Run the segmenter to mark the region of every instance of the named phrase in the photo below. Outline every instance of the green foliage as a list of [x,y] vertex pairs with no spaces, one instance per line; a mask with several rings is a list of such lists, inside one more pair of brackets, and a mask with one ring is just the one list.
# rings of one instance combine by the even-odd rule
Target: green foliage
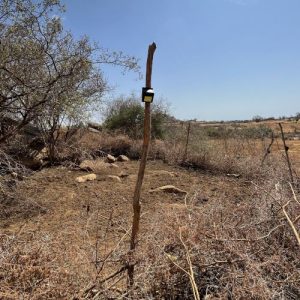
[[100,104],[103,94],[109,89],[100,68],[101,64],[108,64],[121,67],[124,71],[131,70],[139,72],[139,67],[135,58],[116,51],[112,52],[99,47],[89,41],[88,37],[83,37],[77,40],[73,36],[71,32],[64,30],[61,18],[64,9],[59,0],[1,0],[0,5],[0,34],[1,38],[0,49],[0,118],[9,117],[17,122],[6,132],[0,132],[0,144],[5,142],[24,127],[30,123],[40,124],[44,133],[57,131],[62,124],[72,124],[77,123],[91,111],[91,107],[95,104]]
[[207,127],[203,128],[204,134],[205,135],[210,138],[216,138],[214,139],[223,138],[246,138],[244,139],[253,138],[257,138],[270,137],[272,134],[272,129],[264,125],[258,125],[260,126],[246,127],[229,127],[223,126]]
[[215,127],[208,127],[204,129],[206,135],[211,138],[220,138],[228,136],[230,134],[229,129],[224,126],[219,126]]
[[[122,132],[126,134],[135,139],[142,138],[143,134],[144,110],[142,103],[135,95],[132,95],[128,97],[121,97],[109,103],[105,115],[104,127],[110,130],[117,130]],[[151,132],[152,138],[158,138],[160,139],[164,137],[164,123],[170,118],[167,112],[166,106],[161,103],[157,104],[153,103],[151,109],[152,107],[151,124]]]
[[248,138],[258,138],[271,137],[272,133],[272,129],[264,125],[261,125],[257,127],[247,127],[240,130],[240,136],[247,139]]

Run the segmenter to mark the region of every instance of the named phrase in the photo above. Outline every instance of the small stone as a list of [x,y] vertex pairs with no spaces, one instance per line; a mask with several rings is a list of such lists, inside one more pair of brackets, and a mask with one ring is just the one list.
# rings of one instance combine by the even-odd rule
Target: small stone
[[84,171],[97,173],[104,172],[105,172],[106,169],[111,168],[118,168],[118,166],[114,164],[108,164],[103,161],[105,160],[98,159],[96,160],[85,160],[79,165],[80,169]]
[[109,168],[119,168],[119,166],[118,165],[114,163],[110,163],[109,166]]
[[117,160],[121,162],[125,162],[129,161],[129,158],[127,156],[123,155],[119,155],[117,159]]
[[178,194],[187,194],[187,192],[176,187],[172,185],[165,185],[167,186],[162,186],[155,189],[149,191],[150,193],[157,192],[162,192]]
[[239,174],[227,174],[225,175],[229,177],[240,178],[241,175]]
[[83,175],[85,176],[80,176],[75,179],[78,183],[83,183],[87,181],[92,181],[96,179],[97,177],[97,175],[92,173],[93,174]]
[[120,178],[124,178],[129,176],[129,174],[123,171],[118,175]]
[[15,172],[13,172],[11,173],[12,177],[17,178],[18,178],[18,174]]
[[94,171],[92,165],[94,164],[89,160],[85,160],[81,162],[79,166],[80,169],[86,171]]
[[108,154],[106,158],[106,159],[108,163],[112,163],[116,162],[116,158],[113,156],[109,154]]
[[89,131],[95,133],[102,133],[100,131],[94,128],[88,128]]

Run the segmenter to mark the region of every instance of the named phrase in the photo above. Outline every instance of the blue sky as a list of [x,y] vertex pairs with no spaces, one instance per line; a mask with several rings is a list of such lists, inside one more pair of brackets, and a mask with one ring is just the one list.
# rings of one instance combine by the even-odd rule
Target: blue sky
[[[300,0],[147,0],[62,0],[67,9],[64,19],[65,27],[73,32],[76,37],[87,35],[102,46],[114,50],[121,50],[140,59],[141,68],[144,73],[148,45],[155,40],[157,47],[154,59],[152,84],[157,96],[163,97],[171,106],[171,112],[180,119],[218,120],[249,119],[255,115],[268,116],[292,115],[299,111],[300,89]],[[127,94],[134,91],[139,95],[145,80],[137,80],[137,74],[122,75],[119,69],[104,67],[105,76],[114,87],[114,95]]]

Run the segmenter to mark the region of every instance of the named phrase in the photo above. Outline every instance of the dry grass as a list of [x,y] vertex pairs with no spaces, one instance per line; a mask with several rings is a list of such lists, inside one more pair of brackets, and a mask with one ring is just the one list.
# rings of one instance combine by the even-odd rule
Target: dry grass
[[[136,298],[177,299],[198,299],[195,292],[195,286],[203,299],[296,299],[300,298],[299,246],[291,228],[284,217],[283,208],[286,201],[292,195],[287,195],[282,191],[278,193],[273,185],[261,187],[254,185],[248,189],[253,193],[252,197],[243,199],[237,204],[220,198],[219,203],[208,203],[203,206],[196,205],[197,193],[191,196],[186,201],[187,205],[175,205],[167,209],[165,218],[155,219],[150,229],[151,235],[142,239],[143,246],[140,255],[142,264],[138,278],[137,287],[140,293]],[[290,203],[289,211],[293,216],[293,220],[299,220],[300,206],[296,203]],[[299,224],[294,224],[298,233],[300,228]]]
[[[269,139],[224,139],[208,138],[201,130],[192,132],[186,162],[182,161],[185,148],[185,129],[176,131],[163,141],[153,141],[150,153],[150,159],[161,159],[169,164],[153,161],[148,164],[142,196],[142,208],[141,231],[136,252],[133,257],[135,268],[135,284],[130,291],[127,286],[126,267],[128,263],[129,236],[131,217],[131,202],[138,166],[137,162],[119,163],[119,169],[114,169],[117,175],[122,171],[127,173],[120,183],[112,183],[99,171],[99,180],[81,185],[73,180],[80,172],[67,168],[49,168],[23,177],[23,182],[19,182],[11,170],[1,177],[2,183],[12,180],[16,183],[13,189],[6,189],[1,198],[0,231],[0,299],[300,299],[300,258],[299,254],[300,210],[298,185],[291,191],[285,159],[280,150],[280,141],[276,142],[263,165],[262,161]],[[69,157],[78,162],[85,158],[99,157],[107,152],[114,154],[125,154],[134,158],[139,157],[141,142],[131,140],[126,136],[90,133],[81,136],[62,156]],[[148,193],[152,188],[171,183],[188,192],[187,197],[171,194],[158,194]],[[296,163],[297,156],[291,157]],[[230,173],[239,176],[226,176]]]

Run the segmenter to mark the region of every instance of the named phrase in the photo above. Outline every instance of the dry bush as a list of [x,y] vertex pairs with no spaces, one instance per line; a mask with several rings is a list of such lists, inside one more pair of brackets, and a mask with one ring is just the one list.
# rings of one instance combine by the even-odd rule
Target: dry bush
[[[96,211],[90,215],[80,215],[77,220],[67,224],[57,232],[48,230],[38,222],[34,225],[39,229],[29,227],[26,222],[21,225],[15,234],[0,234],[0,299],[108,299],[114,299],[121,293],[117,288],[120,283],[123,290],[126,285],[126,274],[123,270],[115,275],[116,271],[124,269],[126,254],[128,250],[127,241],[129,230],[124,232],[123,221],[99,215]],[[103,232],[102,227],[107,228]]]
[[28,175],[29,171],[13,157],[10,155],[6,153],[8,152],[1,149],[0,150],[0,175],[3,176],[7,174],[16,174],[22,176]]
[[[111,132],[109,133],[104,131],[100,133],[96,133],[85,131],[81,136],[76,139],[76,142],[71,145],[65,145],[59,152],[61,156],[61,160],[68,161],[79,162],[85,159],[89,159],[103,156],[109,153],[116,156],[121,155],[126,155],[132,159],[138,159],[141,157],[142,145],[142,140],[136,140],[132,139],[126,135]],[[158,140],[152,140],[149,155],[149,159],[164,159],[166,155],[166,145],[164,141]]]
[[61,160],[67,160],[75,162],[79,162],[85,159],[90,158],[100,157],[105,155],[106,153],[110,153],[116,155],[123,154],[127,154],[131,148],[132,142],[130,138],[124,135],[109,134],[105,132],[94,133],[84,129],[79,135],[76,135],[73,143],[62,147],[60,154],[61,156]]
[[299,232],[299,224],[300,206],[286,186],[276,184],[271,180],[264,185],[258,185],[254,183],[244,183],[245,193],[244,197],[235,201],[230,197],[218,199],[211,203],[201,201],[201,191],[197,192],[176,203],[168,204],[162,202],[144,225],[146,230],[140,236],[136,255],[135,282],[133,288],[128,290],[126,284],[126,272],[127,256],[130,227],[127,220],[113,218],[113,213],[109,216],[103,216],[95,210],[91,215],[79,216],[77,222],[68,224],[69,227],[54,234],[42,229],[38,231],[27,228],[24,224],[15,235],[0,234],[0,299],[94,299],[290,299],[300,298],[299,249],[296,238],[283,213],[283,206],[289,201],[286,210]]
[[[232,174],[237,174],[246,178],[251,179],[258,177],[263,178],[269,174],[274,172],[281,177],[280,173],[284,174],[288,174],[285,158],[280,152],[273,151],[273,147],[262,164],[263,159],[265,155],[271,139],[265,137],[261,139],[252,139],[236,134],[236,138],[227,138],[227,137],[215,139],[207,136],[207,132],[200,127],[192,128],[187,149],[187,155],[185,159],[186,141],[186,128],[178,126],[168,128],[168,136],[163,140],[154,139],[151,142],[148,159],[160,159],[169,164],[178,165],[208,171],[213,173]],[[117,156],[121,154],[127,155],[132,159],[139,159],[141,155],[142,144],[142,140],[134,140],[125,135],[121,135],[117,133],[106,132],[96,133],[86,131],[76,140],[76,144],[68,148],[68,155],[65,155],[66,159],[77,163],[87,158],[95,158],[109,153]],[[64,153],[63,149],[60,153]]]
[[4,151],[0,149],[0,220],[7,220],[7,224],[11,223],[13,219],[14,220],[19,218],[24,219],[34,216],[38,214],[42,214],[46,212],[46,209],[34,201],[30,199],[25,195],[17,189],[23,184],[24,184],[23,180],[28,177],[33,173],[13,157],[9,155]]
[[288,174],[285,158],[278,150],[279,145],[277,140],[273,145],[270,153],[266,155],[271,139],[268,127],[260,128],[246,127],[240,131],[240,127],[232,128],[228,125],[215,130],[214,127],[202,127],[199,125],[191,123],[189,138],[187,144],[187,124],[183,123],[170,126],[166,130],[168,134],[165,140],[160,142],[160,158],[169,163],[207,171],[214,173],[236,174],[249,179],[259,177],[263,178],[269,174],[276,172],[279,174],[279,169],[283,173]]
[[[151,234],[141,239],[138,257],[140,262],[136,276],[136,299],[270,299],[299,299],[300,295],[299,254],[299,245],[292,230],[283,214],[283,205],[290,200],[288,211],[292,220],[299,220],[300,210],[300,205],[292,199],[291,191],[285,191],[283,187],[278,192],[271,182],[265,186],[249,185],[249,192],[252,196],[235,203],[230,199],[220,199],[218,203],[197,205],[198,193],[186,198],[186,204],[176,204],[167,208],[162,204],[161,211],[165,211],[166,215],[162,218],[160,214],[153,216],[151,226],[148,230]],[[200,298],[195,297],[195,289],[199,292]],[[300,226],[294,222],[299,233]]]
[[3,299],[64,299],[68,298],[72,295],[75,295],[79,288],[78,283],[82,282],[82,278],[78,278],[78,273],[69,272],[69,268],[66,267],[66,263],[61,263],[60,251],[55,251],[55,249],[60,247],[59,241],[54,239],[49,233],[41,231],[38,235],[34,232],[26,231],[26,233],[21,233],[25,225],[23,225],[17,234],[12,236],[0,235],[0,248],[1,252],[0,259],[0,298]]
[[[202,202],[201,190],[171,204],[160,203],[143,226],[145,230],[141,233],[136,255],[135,284],[132,290],[128,290],[126,284],[126,271],[130,225],[127,215],[115,220],[111,217],[98,215],[96,211],[71,221],[61,234],[50,233],[42,229],[35,231],[21,229],[16,235],[0,234],[0,298],[7,299],[105,299],[250,299],[296,299],[300,298],[299,245],[295,236],[300,232],[300,206],[287,183],[287,167],[283,156],[270,153],[262,168],[261,163],[265,148],[260,140],[235,139],[217,140],[210,139],[197,133],[198,139],[191,137],[186,165],[220,173],[237,173],[242,175],[236,185],[242,186],[243,192],[237,197],[225,196],[213,201]],[[79,161],[86,157],[95,157],[107,152],[117,155],[126,154],[133,158],[140,158],[141,141],[132,141],[127,136],[85,132],[61,155]],[[150,159],[160,159],[173,164],[182,164],[186,137],[179,131],[165,141],[153,140],[149,155]],[[23,210],[25,219],[33,213],[41,214],[46,209],[15,193],[15,199],[23,203],[10,201],[11,206],[2,211],[2,217],[18,216]],[[96,199],[94,205],[102,205],[102,201]],[[6,176],[12,177],[10,170]],[[293,229],[288,219],[292,221]]]

